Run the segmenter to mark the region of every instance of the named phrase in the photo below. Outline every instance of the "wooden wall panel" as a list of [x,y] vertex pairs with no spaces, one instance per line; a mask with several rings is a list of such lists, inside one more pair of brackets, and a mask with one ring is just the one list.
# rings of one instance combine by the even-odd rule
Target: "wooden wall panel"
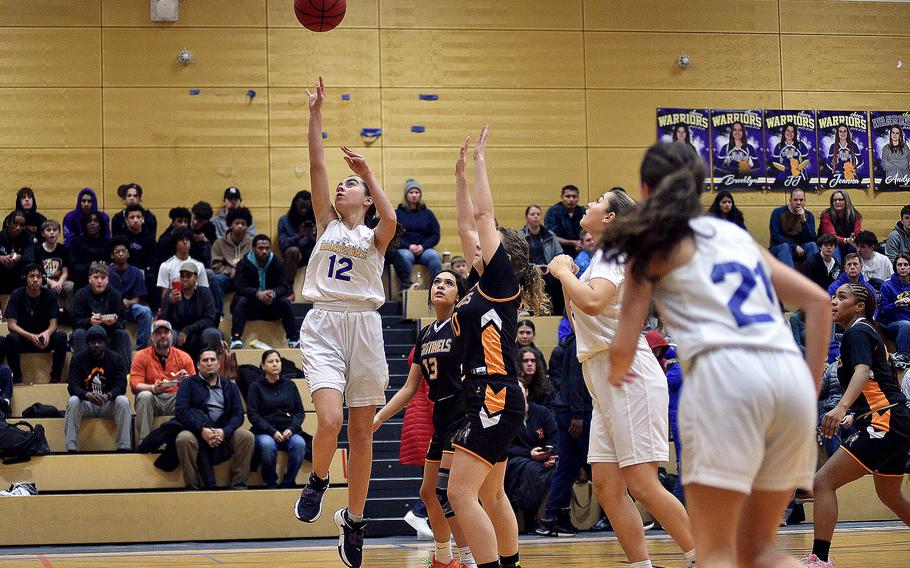
[[423,29],[432,28],[453,29],[493,29],[504,30],[527,29],[569,30],[582,29],[582,0],[505,0],[494,2],[487,0],[465,0],[458,2],[439,2],[435,0],[382,0],[380,7],[381,24],[384,29],[393,28]]
[[656,31],[673,32],[702,31],[740,33],[765,32],[777,33],[778,29],[777,0],[739,0],[732,2],[725,0],[584,0],[585,30],[634,31]]
[[191,96],[188,89],[163,89],[109,88],[104,90],[104,123],[105,145],[109,147],[176,146],[266,146],[268,137],[267,111],[268,93],[264,88],[251,101],[243,88],[204,88],[199,95]]
[[587,152],[588,172],[588,199],[593,200],[614,186],[622,187],[632,196],[638,200],[640,190],[639,167],[645,148],[616,148],[612,149],[598,148],[588,148]]
[[101,90],[97,88],[0,88],[0,147],[13,148],[43,147],[72,148],[97,147],[101,145]]
[[[359,131],[363,128],[378,128],[382,127],[379,89],[371,88],[336,89],[329,90],[324,103],[323,118],[323,127],[328,136],[324,142],[336,146],[362,147],[365,145]],[[309,115],[307,97],[304,87],[296,88],[275,88],[270,91],[270,145],[275,146],[306,146]],[[378,146],[385,142],[386,134],[382,135],[373,144]],[[349,95],[349,100],[342,100],[343,93]]]
[[910,36],[910,30],[905,24],[910,21],[910,6],[906,3],[857,1],[780,0],[781,33],[812,34],[900,35]]
[[[585,148],[519,148],[490,146],[487,151],[488,172],[496,206],[525,206],[538,200],[547,205],[558,201],[561,186],[572,183],[578,186],[586,196],[584,173],[587,169]],[[405,180],[410,177],[417,179],[423,187],[424,199],[430,207],[455,206],[454,183],[454,165],[458,154],[457,145],[450,148],[383,148],[384,180],[390,195],[402,196]],[[469,163],[469,180],[473,180],[473,170]]]
[[0,51],[3,55],[3,60],[0,64],[0,86],[99,86],[101,81],[100,56],[101,37],[98,29],[85,28],[73,29],[45,28],[0,28]]
[[829,91],[784,91],[782,95],[784,108],[795,108],[845,110],[882,110],[901,109],[907,107],[908,97],[907,93],[856,91],[849,92]]
[[[271,195],[272,205],[286,211],[294,194],[301,190],[311,190],[310,185],[308,151],[306,147],[271,147],[270,154]],[[326,166],[331,191],[339,181],[352,174],[342,157],[343,156],[338,146],[325,147]],[[394,187],[390,192],[383,178],[383,159],[381,147],[359,148],[358,151],[362,153],[395,204],[400,192]]]
[[103,26],[151,27],[160,28],[224,26],[239,27],[266,27],[266,0],[232,0],[227,4],[222,0],[193,0],[189,2],[179,2],[179,19],[175,22],[153,22],[150,18],[149,2],[116,0],[102,0],[102,18]]
[[656,142],[656,107],[687,108],[779,108],[782,102],[779,91],[673,91],[651,90],[598,90],[588,89],[586,93],[588,140],[589,146],[632,147],[646,147]]
[[[448,251],[453,255],[463,255],[458,231],[454,206],[448,207],[433,207],[434,213],[439,220],[441,232],[441,239],[436,248],[438,252]],[[497,220],[501,226],[517,229],[521,229],[525,224],[524,212],[527,205],[513,206],[504,206],[498,203],[495,211]],[[541,204],[545,212],[552,203],[546,205]]]
[[0,202],[0,210],[7,211],[14,201],[12,196],[19,187],[28,186],[35,191],[39,210],[62,204],[74,205],[78,190],[86,186],[100,189],[102,180],[102,154],[100,149],[16,149],[0,149],[0,188],[3,188],[3,198]]
[[264,207],[269,205],[269,165],[267,148],[165,148],[115,149],[105,149],[104,158],[105,199],[107,203],[116,203],[120,200],[115,191],[119,185],[131,182],[139,183],[143,188],[143,201],[146,207],[168,207],[176,201],[192,204],[199,200],[209,201],[214,207],[220,206],[224,189],[232,185],[240,188],[246,207]]
[[780,38],[784,56],[782,63],[783,88],[787,90],[860,91],[874,91],[910,93],[910,80],[905,69],[896,69],[897,60],[906,59],[910,49],[910,38],[855,36],[831,36],[785,35]]
[[[209,29],[152,29],[117,28],[104,30],[103,52],[104,70],[104,85],[109,86],[190,86],[194,87],[217,86],[241,86],[248,87],[265,86],[267,82],[266,32],[262,29],[243,29],[231,28]],[[193,55],[193,61],[187,66],[176,61],[181,48],[187,48]]]
[[303,86],[312,88],[320,74],[324,76],[328,88],[345,87],[380,87],[379,56],[379,38],[377,30],[361,29],[339,29],[324,33],[315,33],[302,29],[270,29],[268,33],[269,67],[270,86]]
[[[338,29],[357,28],[379,28],[379,0],[355,0],[347,3],[346,13],[341,25]],[[268,0],[268,24],[269,28],[280,27],[300,28],[301,33],[312,33],[301,26],[294,15],[293,4],[292,0]]]
[[[456,147],[469,135],[476,137],[482,124],[490,124],[493,128],[491,143],[512,146],[585,146],[585,109],[584,90],[500,89],[383,89],[383,142],[385,146],[438,146]],[[435,101],[419,100],[419,94],[436,94],[440,98]],[[412,125],[423,125],[427,130],[422,133],[411,132]]]
[[491,31],[405,31],[383,30],[381,34],[382,44],[382,75],[383,87],[416,87],[433,85],[439,87],[552,88],[579,88],[584,86],[582,34],[574,32],[532,32],[518,31],[507,33]]
[[[585,32],[585,54],[588,88],[635,89],[690,89],[747,90],[751,91],[780,89],[780,58],[778,36],[765,34],[709,34]],[[677,60],[681,52],[689,54],[693,60],[692,66],[685,70],[678,67]],[[805,50],[799,56],[805,61]]]
[[51,26],[96,26],[101,24],[101,14],[99,0],[41,0],[40,4],[35,0],[0,0],[0,27],[11,26],[34,26],[38,27]]

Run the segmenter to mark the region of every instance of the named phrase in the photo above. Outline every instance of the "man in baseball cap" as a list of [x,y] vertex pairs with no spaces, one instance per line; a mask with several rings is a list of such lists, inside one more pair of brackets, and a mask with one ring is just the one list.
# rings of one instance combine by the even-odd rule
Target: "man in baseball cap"
[[130,372],[130,386],[135,396],[136,421],[138,428],[138,443],[142,442],[152,429],[153,421],[156,416],[169,416],[175,413],[176,391],[181,380],[196,373],[192,358],[185,352],[173,346],[172,325],[168,320],[155,320],[151,325],[152,341],[150,346],[135,352]]
[[[227,213],[232,210],[242,206],[242,199],[240,190],[236,186],[231,186],[225,189],[223,197],[224,208],[217,216],[212,219],[216,232],[216,236],[219,240],[226,234],[229,228],[227,222]],[[256,235],[256,227],[253,221],[248,226],[247,231],[251,238]]]

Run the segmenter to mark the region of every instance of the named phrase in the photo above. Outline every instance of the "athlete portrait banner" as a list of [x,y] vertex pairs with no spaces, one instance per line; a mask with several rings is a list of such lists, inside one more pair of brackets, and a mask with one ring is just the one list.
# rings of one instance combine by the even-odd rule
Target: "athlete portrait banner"
[[710,110],[712,164],[712,181],[715,190],[759,189],[766,185],[764,152],[762,151],[763,141],[763,110]]
[[782,190],[791,190],[795,189],[814,190],[818,183],[818,168],[816,114],[816,110],[764,110],[765,133],[764,144],[767,182],[771,189]]
[[818,154],[820,178],[820,189],[849,189],[854,188],[865,189],[870,187],[871,180],[869,158],[869,124],[867,111],[827,111],[819,110],[817,114],[819,149]]
[[874,184],[877,191],[902,191],[910,190],[910,147],[907,142],[910,132],[910,111],[873,111],[870,116],[872,135],[872,150],[874,170]]
[[[709,111],[705,109],[691,109],[657,108],[657,142],[674,142],[686,144],[693,148],[701,158],[704,163],[706,172],[710,172],[710,146]],[[710,182],[710,176],[705,181]]]

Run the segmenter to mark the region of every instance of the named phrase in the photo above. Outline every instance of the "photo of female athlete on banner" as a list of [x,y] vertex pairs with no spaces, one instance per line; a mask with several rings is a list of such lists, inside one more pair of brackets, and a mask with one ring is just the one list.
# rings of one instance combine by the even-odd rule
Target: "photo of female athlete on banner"
[[818,184],[816,114],[814,110],[766,110],[764,115],[765,125],[765,148],[767,164],[767,177],[771,188],[789,190],[796,189],[812,189]]
[[712,181],[715,189],[759,189],[766,184],[764,154],[760,149],[763,139],[763,110],[711,110],[712,167],[713,175]]
[[872,147],[874,170],[874,183],[877,191],[891,191],[910,190],[910,146],[907,141],[910,130],[910,111],[901,112],[897,111],[873,111],[870,118],[872,125]]
[[871,182],[868,154],[869,142],[868,115],[865,111],[823,111],[818,111],[820,179],[820,187],[833,189],[868,188]]

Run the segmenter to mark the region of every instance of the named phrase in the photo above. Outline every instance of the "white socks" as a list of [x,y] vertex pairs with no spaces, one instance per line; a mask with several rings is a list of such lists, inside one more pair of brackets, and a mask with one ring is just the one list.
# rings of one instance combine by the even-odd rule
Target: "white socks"
[[696,560],[696,549],[692,549],[686,552],[684,552],[684,555],[686,559],[690,564],[694,564]]
[[653,568],[652,561],[650,559],[632,563],[629,564],[630,568]]
[[464,564],[469,568],[477,568],[476,560],[475,562],[469,546],[465,546],[463,547],[458,547],[457,549],[459,557],[460,562]]
[[451,563],[452,559],[453,560],[451,544],[449,540],[443,543],[435,542],[435,559],[440,562],[446,564]]

